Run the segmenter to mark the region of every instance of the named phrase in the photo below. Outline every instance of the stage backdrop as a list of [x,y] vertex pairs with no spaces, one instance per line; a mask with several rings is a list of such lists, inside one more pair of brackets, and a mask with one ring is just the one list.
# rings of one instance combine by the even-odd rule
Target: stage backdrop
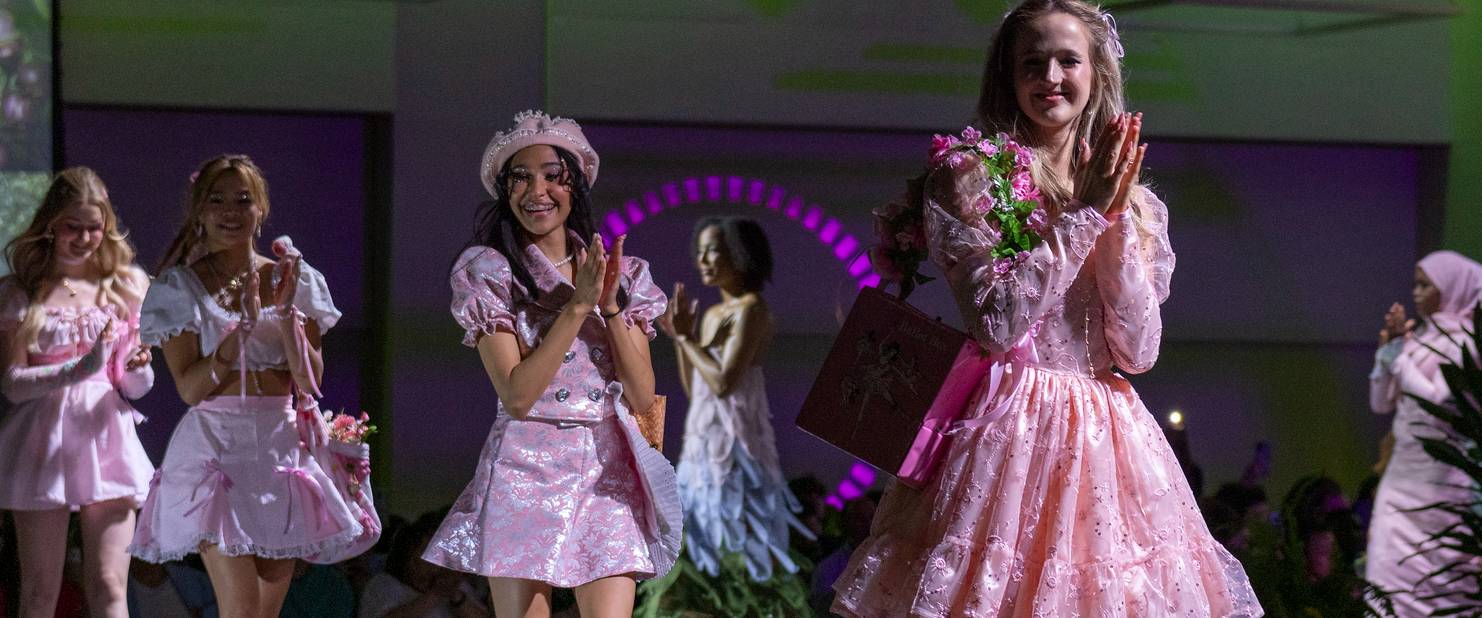
[[[968,120],[978,95],[987,46],[996,25],[1013,2],[1003,0],[878,3],[826,0],[769,2],[694,3],[681,0],[635,3],[570,0],[547,4],[548,105],[579,118],[629,121],[936,129]],[[1116,11],[1126,48],[1125,75],[1130,103],[1156,121],[1148,130],[1164,136],[1274,140],[1443,143],[1450,138],[1445,90],[1449,78],[1448,21],[1437,19],[1297,35],[1296,31],[1351,26],[1364,14],[1179,6]]]
[[[49,184],[54,165],[53,96],[53,3],[45,1],[0,3],[0,248],[27,227]],[[9,273],[8,262],[0,259],[0,277]]]

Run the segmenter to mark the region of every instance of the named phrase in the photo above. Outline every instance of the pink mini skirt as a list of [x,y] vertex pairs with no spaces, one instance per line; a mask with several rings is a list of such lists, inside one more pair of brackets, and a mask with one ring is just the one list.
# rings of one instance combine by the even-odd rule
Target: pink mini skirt
[[141,511],[131,553],[150,562],[174,561],[209,544],[227,556],[252,555],[268,558],[304,558],[353,542],[363,529],[318,462],[300,442],[295,411],[290,397],[250,397],[222,396],[205,401],[187,411],[172,435],[163,463],[150,484],[148,496]]

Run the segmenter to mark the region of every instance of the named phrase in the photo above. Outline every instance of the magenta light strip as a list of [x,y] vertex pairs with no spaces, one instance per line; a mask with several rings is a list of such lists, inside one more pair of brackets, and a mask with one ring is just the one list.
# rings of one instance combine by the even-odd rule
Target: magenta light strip
[[712,202],[718,202],[721,198],[721,178],[718,176],[711,176],[706,178],[706,200]]
[[802,196],[789,194],[783,187],[771,185],[764,180],[734,175],[707,175],[662,183],[656,190],[643,191],[641,198],[626,200],[621,208],[603,216],[607,237],[615,237],[626,233],[649,217],[686,203],[739,204],[762,205],[795,221],[832,251],[861,288],[879,285],[880,278],[872,270],[867,258],[860,255],[862,244],[858,237],[848,232],[842,222],[833,217],[829,217],[821,206],[808,203]]
[[727,201],[734,203],[740,202],[742,198],[741,194],[744,182],[743,178],[736,176],[732,176],[727,179]]

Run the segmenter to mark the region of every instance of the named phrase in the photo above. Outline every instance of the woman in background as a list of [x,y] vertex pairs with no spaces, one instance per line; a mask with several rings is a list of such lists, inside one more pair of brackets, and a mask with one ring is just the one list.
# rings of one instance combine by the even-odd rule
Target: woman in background
[[[1436,509],[1414,510],[1440,501],[1472,503],[1471,482],[1465,473],[1426,454],[1419,438],[1447,438],[1444,428],[1407,393],[1439,404],[1452,396],[1439,370],[1443,363],[1459,363],[1463,352],[1477,356],[1465,331],[1470,327],[1477,304],[1482,301],[1482,264],[1452,251],[1437,251],[1422,258],[1416,267],[1413,300],[1422,324],[1406,318],[1405,309],[1396,302],[1387,312],[1374,367],[1370,375],[1371,409],[1377,413],[1395,413],[1392,429],[1393,446],[1375,495],[1367,549],[1365,578],[1383,590],[1397,593],[1390,597],[1397,617],[1428,616],[1433,610],[1465,603],[1466,581],[1448,583],[1450,576],[1425,577],[1446,564],[1469,559],[1453,550],[1433,548],[1425,540],[1458,521],[1454,516]],[[1423,597],[1450,592],[1454,595],[1428,599]]]
[[789,526],[808,538],[812,536],[795,515],[803,508],[789,490],[780,468],[761,364],[773,339],[773,318],[760,292],[772,275],[773,258],[766,235],[758,222],[742,217],[705,218],[696,225],[691,246],[702,283],[717,290],[722,301],[710,307],[697,319],[697,301],[691,303],[682,284],[676,284],[674,296],[659,326],[674,342],[681,380],[689,399],[682,449],[677,474],[685,518],[686,553],[698,569],[712,577],[719,576],[728,553],[739,553],[750,579],[761,583],[774,577],[774,562],[789,576],[799,569],[789,555]]

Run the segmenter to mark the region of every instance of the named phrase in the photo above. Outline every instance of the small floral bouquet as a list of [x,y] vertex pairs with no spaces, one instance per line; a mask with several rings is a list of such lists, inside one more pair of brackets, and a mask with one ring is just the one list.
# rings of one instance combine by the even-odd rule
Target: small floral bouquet
[[369,423],[369,414],[362,411],[358,417],[347,414],[342,411],[338,413],[324,412],[323,416],[330,429],[330,439],[351,444],[360,444],[365,442],[366,438],[373,434],[377,431],[377,427]]
[[[966,127],[960,136],[934,136],[930,151],[930,168],[962,166],[971,157],[986,168],[989,189],[970,206],[972,215],[982,220],[967,222],[985,233],[992,245],[995,272],[1004,273],[1026,259],[1048,229],[1048,214],[1031,176],[1032,150],[1014,141],[1004,132],[986,140],[977,129]],[[900,200],[874,210],[877,243],[868,253],[872,264],[883,281],[900,283],[902,300],[918,285],[934,279],[919,273],[920,265],[928,256],[923,207],[926,174],[909,181],[907,192]]]
[[995,271],[1001,274],[1027,259],[1030,251],[1041,242],[1042,236],[1048,232],[1049,218],[1039,190],[1035,187],[1030,169],[1034,151],[1017,143],[1003,132],[986,139],[974,128],[967,127],[960,137],[935,135],[930,152],[932,166],[947,165],[955,168],[963,163],[963,157],[974,157],[985,167],[988,184],[986,195],[979,195],[971,207],[973,215],[981,217],[985,225],[976,227],[986,232],[993,249]]
[[324,412],[323,417],[329,428],[329,436],[336,461],[349,476],[347,489],[351,496],[359,497],[362,485],[368,480],[370,473],[369,451],[365,440],[377,431],[377,427],[369,423],[369,415],[363,411],[356,417],[342,412],[336,413]]
[[923,187],[925,175],[908,181],[908,190],[896,201],[873,210],[877,243],[868,253],[870,262],[883,281],[900,283],[900,299],[905,299],[916,286],[935,279],[919,272],[920,264],[927,259],[927,244],[922,204]]

